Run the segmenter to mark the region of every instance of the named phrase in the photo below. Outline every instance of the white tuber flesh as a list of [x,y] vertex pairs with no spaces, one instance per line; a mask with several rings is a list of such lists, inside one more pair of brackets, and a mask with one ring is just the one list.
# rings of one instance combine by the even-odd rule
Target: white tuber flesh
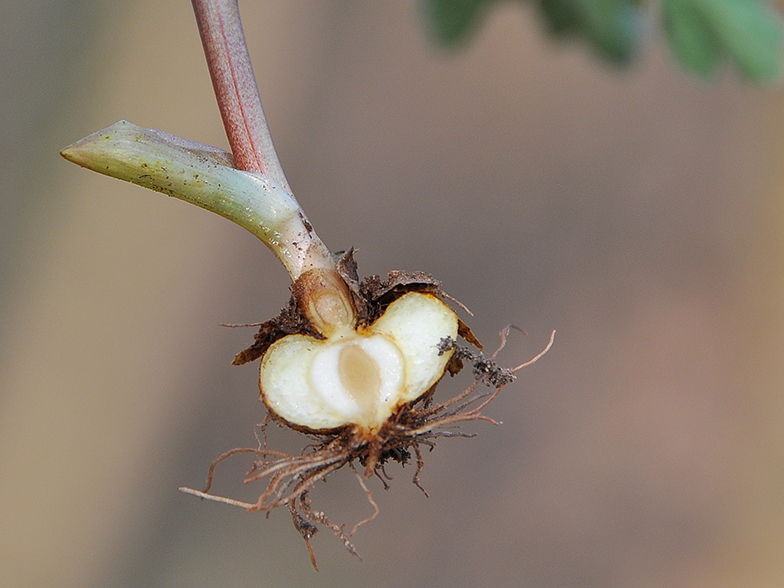
[[324,341],[304,335],[290,335],[274,343],[267,351],[261,364],[260,385],[263,400],[273,412],[292,425],[315,431],[329,430],[348,425],[355,425],[370,432],[377,431],[399,406],[418,398],[430,389],[442,376],[452,352],[439,354],[438,345],[445,337],[456,339],[458,320],[455,312],[433,295],[421,293],[408,293],[391,304],[381,318],[360,332],[348,327],[333,333]]

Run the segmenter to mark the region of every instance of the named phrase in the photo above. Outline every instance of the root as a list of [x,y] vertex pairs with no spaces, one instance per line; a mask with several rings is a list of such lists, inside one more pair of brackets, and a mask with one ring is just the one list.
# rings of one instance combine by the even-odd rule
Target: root
[[557,331],[553,330],[548,343],[544,349],[530,360],[519,365],[511,370],[512,373],[516,373],[518,371],[522,369],[530,366],[534,364],[550,350],[554,342],[556,332]]
[[308,549],[312,565],[315,571],[319,571],[316,558],[315,553],[310,540],[318,531],[318,527],[302,517],[297,511],[295,506],[293,503],[289,505],[289,509],[292,515],[294,525],[297,530],[302,536]]
[[362,476],[360,476],[353,464],[349,464],[351,469],[365,493],[368,501],[374,509],[374,513],[370,516],[356,523],[349,534],[349,537],[353,536],[359,527],[375,519],[380,512],[377,504],[374,500],[371,492],[367,486]]
[[[425,445],[431,452],[438,437],[473,437],[472,433],[460,432],[459,427],[463,422],[483,420],[495,425],[499,422],[480,413],[498,394],[503,387],[514,380],[516,372],[535,363],[552,347],[555,334],[554,330],[546,347],[530,360],[512,369],[500,367],[495,359],[505,346],[511,328],[517,328],[510,325],[500,332],[500,347],[488,358],[447,338],[441,341],[439,348],[442,354],[451,350],[459,361],[468,360],[472,365],[475,381],[460,394],[442,403],[433,402],[431,390],[415,401],[402,406],[371,439],[367,432],[351,429],[316,437],[316,443],[308,447],[300,455],[291,455],[268,449],[265,430],[268,424],[276,419],[268,416],[256,434],[259,447],[231,449],[214,460],[209,469],[206,486],[203,491],[182,487],[180,491],[205,499],[242,508],[249,512],[259,511],[267,513],[281,506],[287,507],[292,516],[294,526],[305,541],[314,569],[318,568],[311,540],[321,526],[330,528],[340,539],[351,554],[361,559],[350,540],[359,528],[377,517],[380,511],[365,480],[375,475],[387,490],[391,479],[384,466],[391,460],[405,465],[413,456],[416,466],[412,481],[425,495],[430,496],[419,481],[425,463],[420,446]],[[371,515],[355,524],[348,533],[343,526],[332,523],[324,512],[313,510],[309,493],[315,484],[347,465],[356,477],[374,511]],[[249,484],[266,478],[267,486],[254,504],[209,494],[216,466],[234,454],[255,454],[257,458],[243,480]],[[365,469],[363,473],[358,472],[355,461]]]
[[[424,460],[422,456],[421,451],[418,445],[414,445],[414,449],[416,457],[416,470],[413,477],[412,482],[414,485],[422,491],[426,498],[429,498],[430,496],[426,489],[421,485],[419,477],[422,470],[424,466]],[[431,445],[431,451],[433,446]]]
[[186,487],[179,487],[178,491],[196,496],[200,498],[212,501],[231,505],[232,506],[237,506],[248,510],[252,509],[255,505],[250,503],[244,502],[229,498],[215,495],[212,495],[205,492]]

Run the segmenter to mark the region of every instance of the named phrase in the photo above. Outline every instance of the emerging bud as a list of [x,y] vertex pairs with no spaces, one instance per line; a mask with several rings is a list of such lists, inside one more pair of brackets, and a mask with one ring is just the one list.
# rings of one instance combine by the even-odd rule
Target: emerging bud
[[292,287],[292,291],[299,307],[319,332],[328,338],[337,331],[342,331],[354,327],[355,319],[355,312],[348,288],[342,277],[335,270],[313,269],[305,272],[295,281]]

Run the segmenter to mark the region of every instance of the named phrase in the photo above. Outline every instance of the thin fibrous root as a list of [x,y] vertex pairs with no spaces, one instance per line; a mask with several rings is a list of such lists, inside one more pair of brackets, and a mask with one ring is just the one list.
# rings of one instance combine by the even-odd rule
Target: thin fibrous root
[[257,449],[247,448],[235,448],[224,453],[214,460],[209,468],[206,487],[203,492],[208,492],[211,487],[215,469],[218,464],[230,456],[240,453],[246,453],[265,454],[266,452]]
[[[420,474],[424,466],[424,460],[420,449],[418,445],[415,445],[414,448],[416,459],[416,469],[412,481],[413,484],[423,492],[426,498],[429,498],[430,496],[426,489],[421,485],[420,480]],[[431,448],[432,451],[432,445]]]
[[[495,425],[499,422],[480,413],[499,393],[503,387],[514,380],[516,372],[535,363],[553,346],[555,330],[545,348],[530,360],[512,369],[500,367],[495,359],[505,346],[511,328],[517,328],[510,325],[500,332],[501,342],[497,350],[488,358],[447,338],[439,346],[441,353],[452,351],[458,359],[471,361],[475,382],[449,400],[439,403],[432,401],[432,390],[418,399],[401,407],[371,439],[360,430],[343,430],[337,433],[317,436],[314,444],[309,446],[299,455],[291,455],[267,449],[266,426],[275,419],[269,415],[260,427],[261,437],[256,433],[258,447],[233,449],[219,456],[210,466],[205,491],[182,487],[180,491],[205,499],[243,508],[248,512],[259,511],[267,513],[278,507],[287,506],[292,516],[295,527],[306,543],[314,569],[318,569],[311,540],[320,525],[330,528],[342,541],[347,550],[355,556],[359,556],[350,539],[361,526],[375,519],[380,512],[365,479],[376,475],[387,490],[390,478],[384,466],[390,459],[404,465],[413,457],[416,467],[412,481],[425,495],[429,496],[419,481],[424,462],[420,446],[425,445],[432,450],[438,437],[470,437],[474,434],[454,430],[463,422],[483,420]],[[356,477],[374,511],[371,515],[355,524],[349,533],[343,526],[332,523],[324,512],[313,510],[309,494],[315,483],[347,465]],[[267,486],[254,504],[208,493],[217,465],[227,458],[240,453],[249,453],[259,456],[245,476],[245,484],[266,478]],[[365,471],[359,472],[354,462],[359,462]],[[480,384],[488,387],[478,392]]]
[[288,506],[293,518],[293,524],[304,540],[308,549],[312,565],[315,571],[319,571],[316,558],[315,553],[310,540],[318,531],[318,527],[302,517],[297,511],[294,504],[290,503]]
[[245,502],[225,497],[214,495],[187,487],[180,487],[178,490],[184,493],[193,495],[203,499],[226,504],[243,508],[249,511],[255,507],[255,504]]
[[374,500],[371,492],[367,486],[362,476],[357,471],[352,462],[349,465],[363,490],[365,491],[367,499],[374,509],[374,511],[372,515],[362,520],[355,524],[348,536],[352,537],[359,527],[375,519],[379,513],[379,508],[377,504]]
[[553,330],[548,343],[544,349],[530,360],[521,364],[516,367],[511,369],[511,372],[514,373],[522,369],[530,366],[534,364],[550,350],[554,342],[556,331],[557,330]]

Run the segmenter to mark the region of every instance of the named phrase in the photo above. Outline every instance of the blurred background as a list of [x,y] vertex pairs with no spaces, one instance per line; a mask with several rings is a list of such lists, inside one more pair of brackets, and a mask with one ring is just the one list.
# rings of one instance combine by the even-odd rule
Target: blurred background
[[[400,269],[429,271],[475,313],[468,323],[491,350],[503,325],[515,322],[530,335],[514,335],[501,360],[513,366],[543,348],[551,329],[559,330],[553,350],[511,384],[485,412],[504,424],[472,423],[475,439],[443,440],[427,458],[422,477],[429,499],[410,483],[413,467],[391,466],[392,489],[370,482],[382,513],[354,537],[363,562],[356,561],[326,529],[313,540],[322,572],[316,574],[286,511],[264,516],[180,494],[177,486],[202,487],[210,461],[228,448],[255,445],[254,426],[265,417],[257,389],[257,366],[230,367],[232,356],[252,341],[253,330],[219,326],[270,319],[287,302],[289,277],[259,241],[228,221],[172,199],[77,168],[58,157],[60,148],[119,119],[227,148],[189,2],[165,0],[32,0],[0,3],[0,585],[6,587],[394,586],[779,587],[784,583],[784,135],[784,100],[779,90],[744,86],[732,71],[710,84],[683,76],[653,32],[649,50],[631,70],[610,68],[583,46],[551,42],[533,11],[501,3],[468,48],[443,52],[427,40],[417,3],[308,0],[243,1],[240,6],[269,122],[292,188],[324,241],[335,250],[354,246],[364,275]],[[372,512],[351,473],[343,471],[315,489],[314,502],[337,522],[354,523]],[[261,490],[240,484],[251,458],[239,457],[219,467],[214,491],[247,501]],[[306,439],[273,427],[270,446],[297,452]],[[439,389],[443,399],[469,383],[466,376]]]

